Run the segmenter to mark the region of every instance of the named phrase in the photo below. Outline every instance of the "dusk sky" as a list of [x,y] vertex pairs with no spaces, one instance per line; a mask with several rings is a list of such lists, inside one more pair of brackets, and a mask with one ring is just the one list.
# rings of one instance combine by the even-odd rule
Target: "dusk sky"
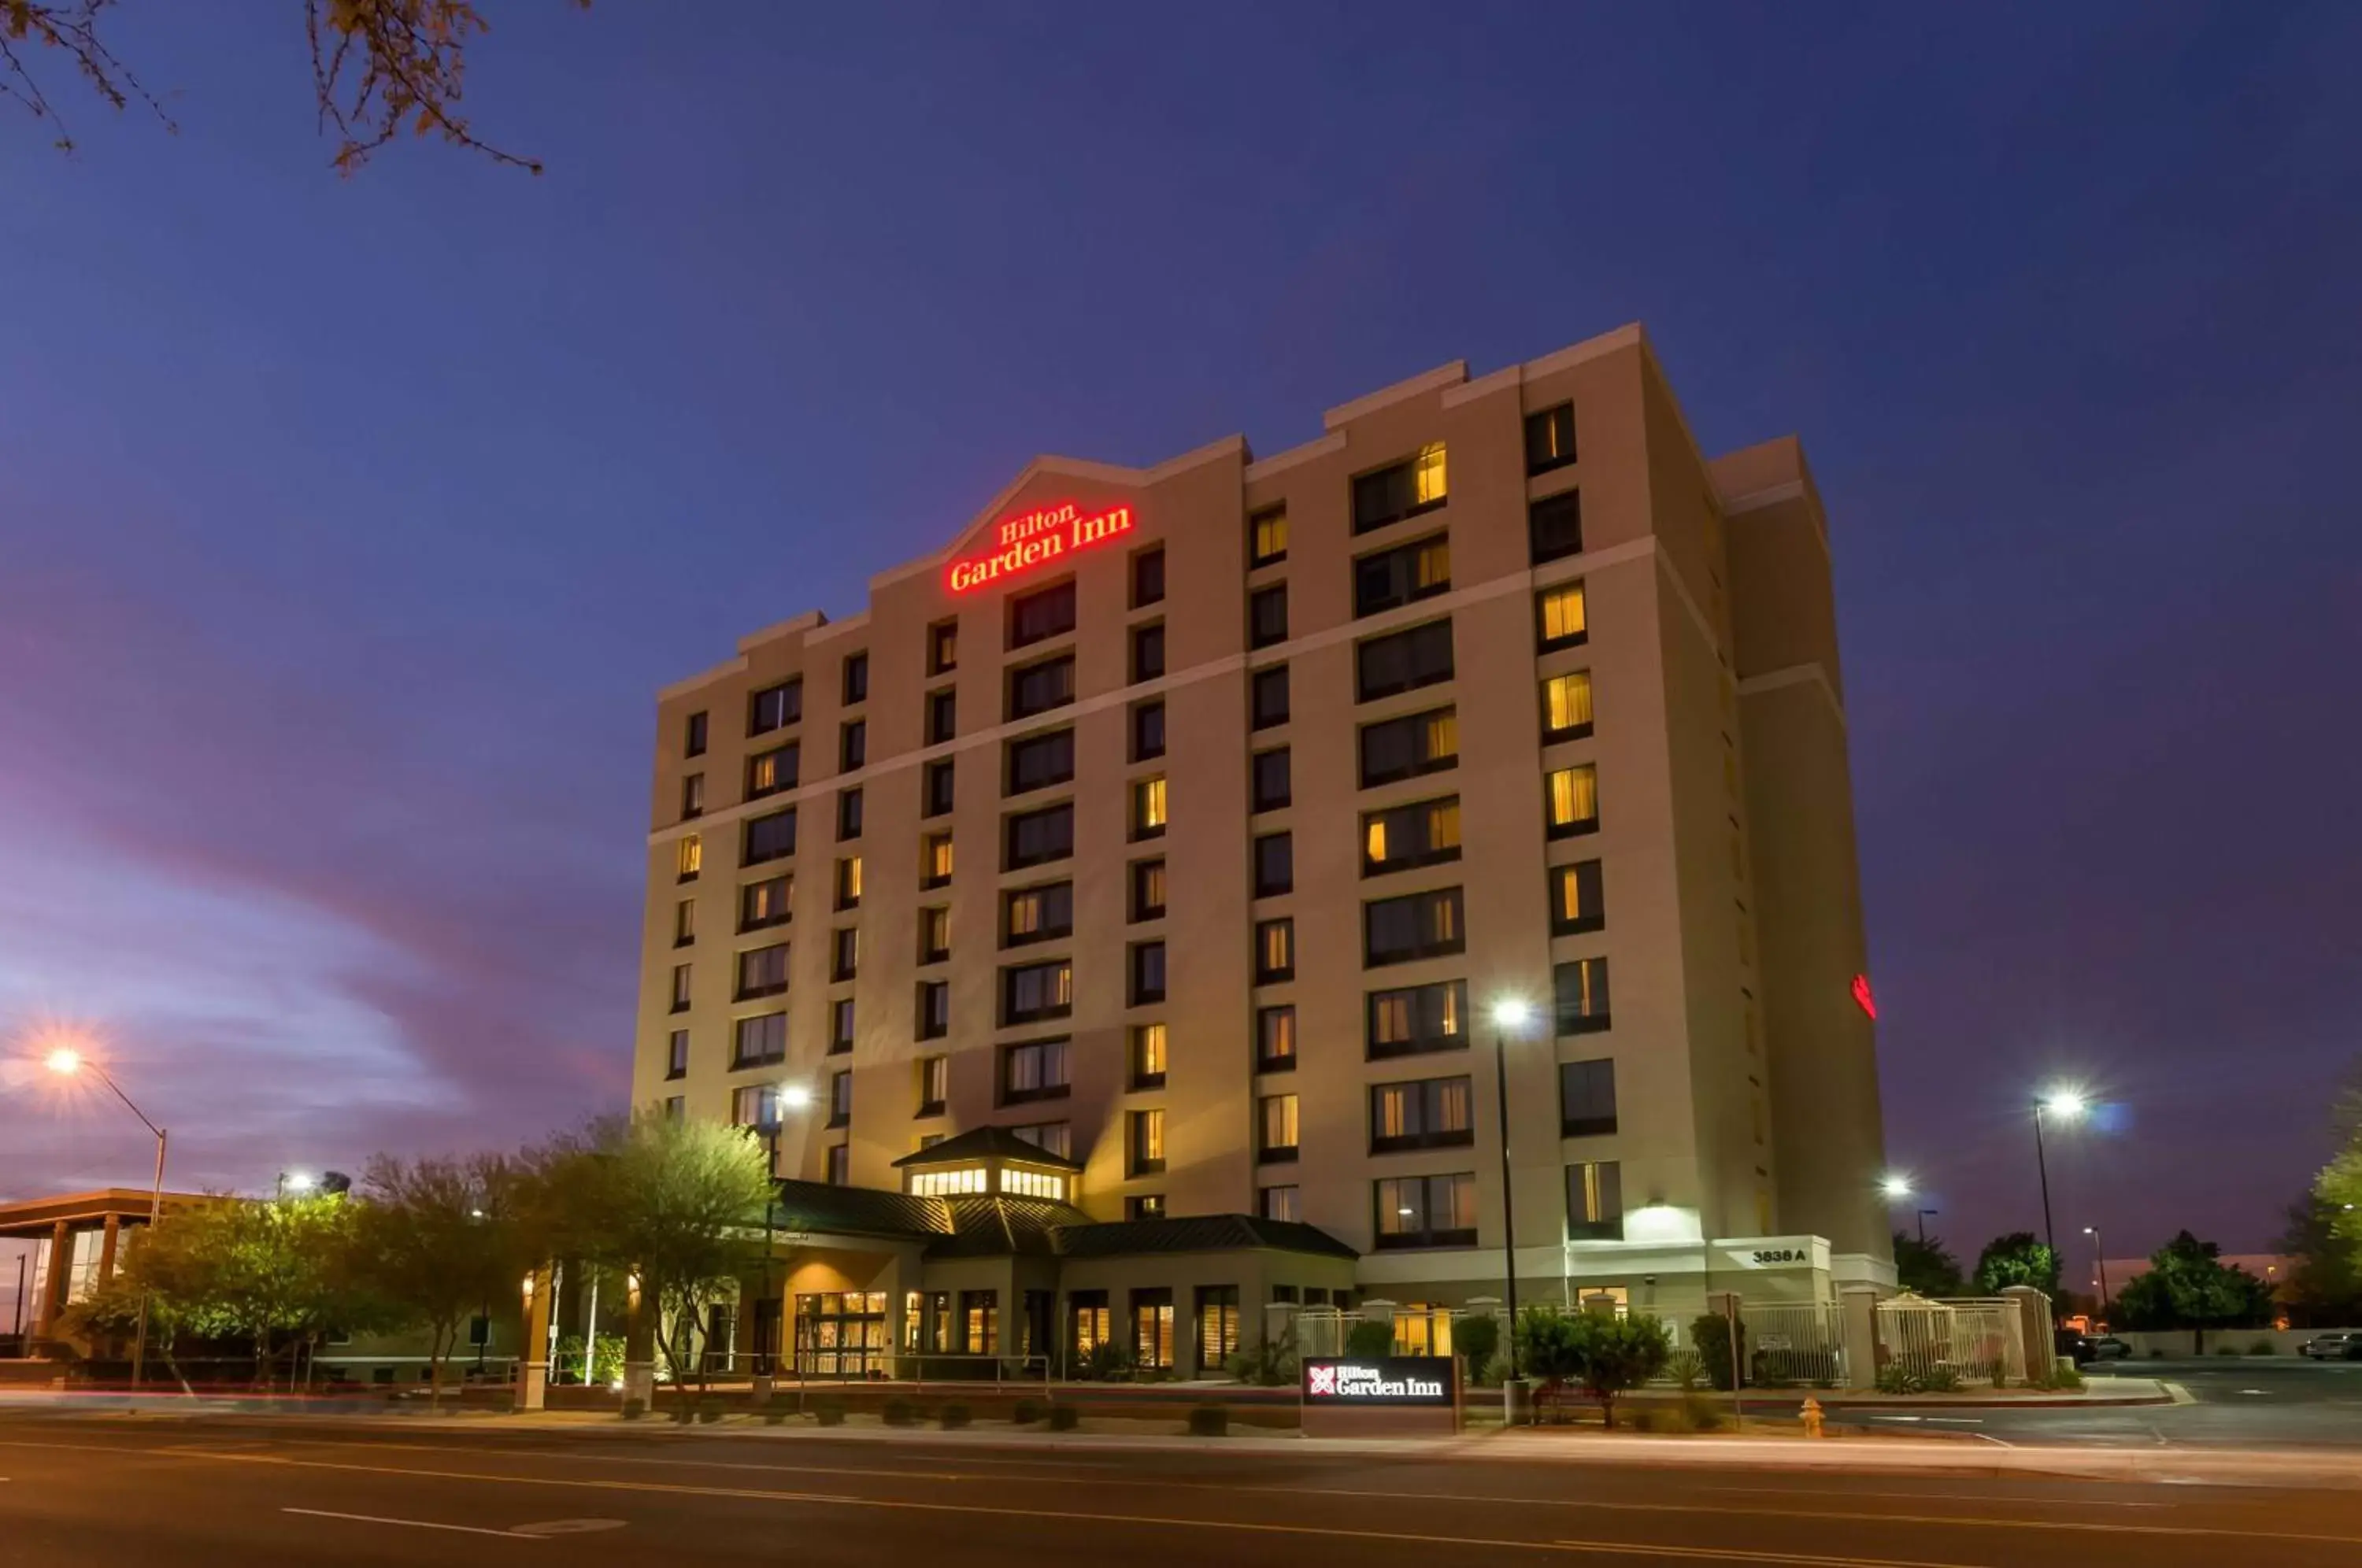
[[1710,453],[1797,432],[1831,514],[1890,1150],[1961,1250],[2039,1221],[2027,1104],[2038,1085],[2069,1077],[2115,1103],[2106,1129],[2063,1139],[2052,1169],[2061,1232],[2097,1222],[2121,1257],[2187,1226],[2236,1252],[2260,1249],[2331,1147],[2330,1101],[2362,1054],[2362,514],[2361,8],[2349,6],[1889,8],[1673,6],[811,6],[482,0],[498,30],[469,57],[478,131],[549,164],[540,180],[407,138],[347,181],[316,135],[300,6],[129,4],[115,44],[170,101],[178,137],[50,73],[83,150],[61,158],[28,118],[0,124],[0,1196],[147,1181],[149,1141],[117,1105],[61,1095],[27,1057],[45,1028],[79,1026],[173,1139],[173,1186],[267,1187],[280,1168],[359,1167],[370,1153],[513,1145],[624,1101],[628,1082],[655,690],[728,657],[737,635],[810,608],[857,612],[868,575],[939,547],[1038,451],[1145,465],[1238,431],[1266,455],[1319,435],[1321,409],[1459,357],[1477,374],[1639,320]]

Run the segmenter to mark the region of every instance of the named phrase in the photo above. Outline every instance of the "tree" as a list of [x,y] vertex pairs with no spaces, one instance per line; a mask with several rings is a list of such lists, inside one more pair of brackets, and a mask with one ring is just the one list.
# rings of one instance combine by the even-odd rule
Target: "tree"
[[[332,166],[349,175],[405,128],[421,137],[432,134],[502,163],[540,174],[540,161],[507,152],[477,138],[462,108],[467,43],[490,30],[474,0],[302,0],[319,124],[339,138]],[[136,99],[170,131],[177,128],[157,98],[105,40],[105,19],[118,0],[0,0],[0,97],[14,98],[35,116],[58,127],[55,146],[69,152],[74,146],[31,63],[45,52],[68,66],[117,112]],[[590,0],[572,0],[586,10]]]
[[2276,1308],[2270,1286],[2237,1266],[2221,1264],[2216,1243],[2200,1241],[2185,1229],[2151,1256],[2151,1269],[2129,1281],[2115,1293],[2117,1314],[2133,1330],[2197,1330],[2200,1349],[2208,1329],[2261,1327],[2272,1321]]
[[2009,1286],[2031,1286],[2053,1297],[2058,1295],[2060,1269],[2056,1253],[2029,1231],[2009,1233],[1990,1242],[1980,1254],[1973,1279],[1980,1293],[1993,1295]]
[[1671,1339],[1663,1323],[1655,1318],[1587,1310],[1570,1313],[1539,1304],[1521,1312],[1517,1331],[1526,1370],[1542,1379],[1544,1399],[1552,1400],[1568,1383],[1578,1385],[1600,1408],[1605,1427],[1614,1430],[1614,1400],[1623,1392],[1646,1382],[1662,1369],[1671,1354]]
[[371,1161],[364,1179],[368,1200],[356,1207],[354,1249],[359,1276],[402,1326],[425,1328],[430,1335],[430,1407],[439,1409],[446,1371],[465,1321],[491,1304],[514,1299],[525,1274],[542,1256],[524,1220],[518,1170],[500,1155],[480,1155],[469,1160],[422,1159],[411,1163],[383,1154]]
[[2334,1327],[2362,1316],[2362,1245],[2337,1233],[2344,1209],[2317,1194],[2311,1194],[2288,1206],[2286,1229],[2274,1243],[2275,1249],[2291,1261],[2281,1296],[2301,1326]]
[[1943,1244],[1940,1237],[1923,1242],[1908,1232],[1897,1231],[1893,1233],[1893,1250],[1900,1288],[1931,1298],[1959,1297],[1968,1293],[1960,1264]]

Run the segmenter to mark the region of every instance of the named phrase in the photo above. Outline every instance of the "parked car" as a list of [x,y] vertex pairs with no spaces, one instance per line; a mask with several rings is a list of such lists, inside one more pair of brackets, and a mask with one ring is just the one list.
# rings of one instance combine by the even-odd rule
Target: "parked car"
[[2058,1337],[2057,1353],[2068,1356],[2079,1366],[2101,1361],[2126,1359],[2132,1355],[2132,1347],[2125,1342],[2113,1335],[2089,1335],[2069,1331],[2061,1331]]
[[2300,1346],[2300,1353],[2306,1358],[2319,1360],[2362,1360],[2362,1333],[2340,1331],[2316,1335]]

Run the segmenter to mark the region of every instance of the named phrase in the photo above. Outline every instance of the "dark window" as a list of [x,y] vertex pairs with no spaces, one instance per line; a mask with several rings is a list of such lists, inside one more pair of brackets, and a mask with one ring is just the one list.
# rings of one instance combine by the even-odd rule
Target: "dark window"
[[1134,627],[1131,634],[1131,679],[1135,683],[1162,678],[1166,671],[1164,627],[1161,622]]
[[1365,964],[1374,966],[1460,953],[1464,949],[1464,927],[1461,889],[1454,887],[1365,902]]
[[1290,712],[1288,666],[1282,664],[1255,671],[1251,678],[1251,726],[1256,730],[1288,723]]
[[1412,516],[1442,504],[1446,498],[1445,447],[1439,442],[1421,448],[1413,458],[1357,478],[1352,482],[1352,529],[1357,534]]
[[707,751],[709,724],[707,712],[701,711],[687,715],[685,725],[683,756],[693,757],[703,755]]
[[744,885],[740,891],[739,930],[745,932],[785,923],[790,917],[791,878],[782,876]]
[[800,721],[800,679],[794,679],[752,693],[749,701],[748,734],[764,734]]
[[671,1031],[669,1035],[667,1079],[683,1078],[688,1072],[690,1046],[690,1032],[684,1029]]
[[1446,536],[1439,535],[1356,559],[1353,577],[1356,616],[1366,616],[1448,591],[1451,586],[1450,551]]
[[1166,995],[1165,945],[1161,940],[1131,944],[1130,951],[1130,1006],[1142,1006],[1163,1001]]
[[866,651],[845,656],[842,668],[842,701],[848,706],[865,702],[868,692],[868,659]]
[[1064,1098],[1069,1094],[1067,1039],[1060,1038],[1011,1044],[1001,1048],[1001,1103],[1011,1104]]
[[1363,642],[1356,650],[1358,700],[1366,701],[1453,679],[1451,621],[1444,618]]
[[1075,771],[1074,733],[1069,729],[1029,735],[1006,744],[1006,794],[1015,795],[1072,780]]
[[1536,597],[1537,642],[1540,651],[1547,652],[1587,642],[1587,612],[1584,584],[1581,579],[1538,591]]
[[1012,600],[1010,604],[1008,646],[1015,648],[1073,631],[1076,624],[1076,585],[1071,580]]
[[1254,754],[1252,766],[1253,810],[1258,812],[1282,809],[1292,803],[1292,787],[1290,748],[1283,746]]
[[1369,788],[1457,767],[1456,709],[1448,706],[1363,726],[1359,734],[1361,787]]
[[1529,512],[1530,561],[1535,565],[1580,553],[1583,547],[1579,491],[1570,490],[1531,503]]
[[1562,1136],[1573,1137],[1613,1134],[1617,1131],[1617,1121],[1614,1062],[1606,1058],[1561,1064]]
[[1459,796],[1454,795],[1363,814],[1362,820],[1363,873],[1365,877],[1460,859],[1461,852]]
[[782,1010],[737,1020],[734,1031],[733,1069],[773,1064],[785,1059],[787,1044],[787,1014]]
[[1257,898],[1278,896],[1293,891],[1292,835],[1286,831],[1256,836],[1253,844],[1253,891]]
[[947,906],[925,906],[919,911],[919,964],[925,965],[946,961],[950,955],[950,911]]
[[1073,702],[1076,697],[1074,656],[1068,654],[1010,672],[1009,679],[1006,719],[1014,721]]
[[703,773],[692,773],[682,778],[681,816],[682,820],[691,820],[703,814],[705,803],[704,777]]
[[1126,1197],[1124,1218],[1128,1220],[1161,1220],[1166,1217],[1165,1197],[1162,1194],[1143,1194]]
[[1293,1004],[1259,1009],[1256,1015],[1256,1067],[1261,1072],[1292,1071],[1297,1066],[1296,1012]]
[[1165,863],[1162,858],[1131,862],[1131,918],[1134,922],[1163,918],[1166,910]]
[[1379,1250],[1473,1246],[1476,1241],[1475,1179],[1471,1172],[1447,1175],[1385,1179],[1374,1183],[1375,1244]]
[[1131,605],[1137,608],[1161,602],[1165,596],[1164,551],[1160,547],[1140,551],[1131,559]]
[[847,722],[841,726],[840,745],[840,771],[854,771],[866,766],[866,720]]
[[1295,955],[1292,918],[1260,921],[1254,927],[1254,984],[1276,984],[1294,979]]
[[950,672],[956,668],[958,623],[955,618],[936,624],[929,628],[928,640],[927,673],[932,677]]
[[1135,703],[1131,711],[1131,761],[1141,761],[1163,756],[1165,750],[1165,705],[1161,700]]
[[1002,944],[1010,947],[1071,935],[1073,928],[1073,884],[1069,880],[1010,890],[1002,898]]
[[[849,1070],[842,1070],[833,1075],[831,1082],[829,1127],[837,1128],[849,1124],[852,1110],[853,1088],[853,1073]],[[841,1184],[843,1176],[833,1174],[831,1180]]]
[[1286,559],[1288,547],[1288,517],[1285,503],[1259,510],[1248,518],[1248,551],[1250,569],[1271,565]]
[[833,1000],[829,1008],[831,1023],[828,1054],[834,1055],[848,1053],[855,1047],[855,999],[848,997]]
[[956,689],[950,686],[928,693],[926,700],[926,745],[939,745],[952,740],[956,735]]
[[1576,460],[1573,404],[1569,402],[1529,415],[1525,418],[1525,440],[1527,474],[1540,474]]
[[1372,1086],[1369,1092],[1370,1127],[1369,1153],[1377,1154],[1435,1147],[1467,1146],[1474,1143],[1471,1109],[1472,1079],[1464,1076]]
[[1070,856],[1073,852],[1073,808],[1071,802],[1065,802],[1036,812],[1012,814],[1006,819],[1004,868],[1011,870]]
[[796,848],[796,810],[791,807],[786,810],[750,819],[745,824],[741,864],[751,865],[793,855]]
[[858,930],[847,927],[834,930],[832,933],[831,964],[831,981],[835,982],[849,981],[856,977],[858,965]]
[[1371,992],[1366,1000],[1366,1055],[1373,1060],[1466,1048],[1469,1043],[1466,985],[1462,979]]
[[953,759],[947,758],[927,764],[922,776],[922,817],[933,817],[948,813],[954,810],[955,777]]
[[1599,930],[1605,926],[1601,861],[1592,860],[1551,868],[1551,930],[1555,936]]
[[1288,635],[1287,589],[1284,582],[1255,590],[1249,598],[1250,646],[1259,648],[1286,641]]
[[1590,1162],[1568,1165],[1568,1239],[1621,1241],[1624,1237],[1624,1212],[1621,1199],[1620,1162]]
[[798,786],[800,771],[800,745],[792,741],[782,746],[749,756],[746,765],[746,799],[753,800]]
[[1584,959],[1556,966],[1553,971],[1556,1017],[1555,1032],[1561,1036],[1607,1030],[1610,1021],[1607,963],[1604,957]]
[[[946,1108],[948,1094],[948,1056],[932,1055],[920,1058],[917,1065],[918,1101],[915,1115],[922,1117],[942,1114]],[[921,1015],[924,1016],[923,999]]]
[[787,990],[789,983],[788,968],[789,948],[785,943],[743,951],[739,954],[735,999],[744,1000],[779,994]]
[[839,842],[859,837],[863,832],[864,813],[864,794],[858,787],[841,790],[837,794],[836,834]]
[[1059,959],[1038,964],[1006,967],[1001,970],[1001,1022],[1004,1027],[1069,1015],[1072,1004],[1072,975],[1070,959]]

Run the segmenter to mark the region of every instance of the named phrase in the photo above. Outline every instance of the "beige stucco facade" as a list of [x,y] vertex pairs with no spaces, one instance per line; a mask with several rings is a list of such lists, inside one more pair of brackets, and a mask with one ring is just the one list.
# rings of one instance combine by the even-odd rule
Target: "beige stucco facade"
[[[934,557],[881,571],[864,612],[834,623],[809,613],[742,639],[735,659],[666,690],[658,706],[635,1103],[727,1119],[741,1088],[793,1084],[812,1104],[783,1117],[781,1175],[891,1189],[920,1139],[983,1125],[1063,1125],[1086,1212],[1264,1213],[1312,1223],[1357,1250],[1363,1295],[1444,1303],[1500,1295],[1503,1230],[1491,1005],[1522,998],[1537,1021],[1506,1045],[1518,1272],[1527,1295],[1619,1287],[1675,1312],[1705,1290],[1889,1279],[1872,1024],[1850,988],[1866,970],[1826,517],[1796,443],[1778,440],[1709,462],[1697,448],[1642,334],[1635,326],[1473,380],[1456,363],[1329,412],[1322,437],[1258,462],[1236,437],[1142,469],[1040,458]],[[994,554],[1010,523],[1072,505],[1082,520],[1126,511],[1129,527],[955,593],[951,569]],[[1368,901],[1459,889],[1455,950],[1378,964],[1363,942]],[[1370,812],[1456,797],[1458,856],[1374,874],[1363,864]],[[1370,725],[1448,708],[1455,720],[1457,765],[1363,788],[1362,749]],[[1372,992],[1462,983],[1445,1048],[1373,1059]],[[1357,648],[1389,633],[1449,621],[1449,678],[1361,701]],[[1448,587],[1357,616],[1356,559],[1430,538],[1448,543]],[[1374,1154],[1372,1086],[1454,1078],[1428,1147]],[[1356,533],[1356,480],[1442,447],[1441,498]],[[1004,966],[1070,960],[1070,1012],[1003,1028]],[[1005,947],[1007,893],[1070,880],[1071,935]],[[1569,1136],[1561,1064],[1613,1062],[1612,1130]],[[1071,856],[1005,870],[1009,817],[1072,804]],[[1010,796],[1009,743],[1070,728],[1072,778]],[[1008,1045],[1065,1039],[1065,1094],[1011,1101]],[[1614,1165],[1621,1213],[1570,1246],[1570,1167]],[[1550,773],[1595,767],[1596,830],[1554,838],[1546,829]],[[1073,580],[1074,630],[1010,648],[1010,602]],[[1605,959],[1606,1019],[1559,1032],[1554,973]],[[1012,721],[1010,672],[1072,654],[1073,701]],[[1553,935],[1554,868],[1595,861],[1602,922]],[[1547,741],[1542,682],[1579,671],[1590,678],[1589,733]],[[1579,491],[1581,548],[1537,562],[1530,509]],[[1538,596],[1579,581],[1585,635],[1543,651]],[[784,1011],[785,1058],[734,1066],[741,1019]],[[794,853],[742,867],[749,821],[794,807]],[[1259,1157],[1260,1100],[1297,1095],[1295,1158]],[[742,932],[743,888],[792,871],[787,921]],[[1529,464],[1529,420],[1571,404],[1573,460]],[[787,943],[786,989],[738,999],[744,950]],[[1257,922],[1293,919],[1293,977],[1257,984]],[[1385,1244],[1403,1177],[1473,1177],[1419,1189],[1423,1246]],[[1294,1066],[1260,1070],[1258,1011],[1295,1007]],[[795,741],[796,783],[749,801],[749,758]],[[1287,834],[1293,888],[1257,897],[1254,840]],[[1254,756],[1288,749],[1288,803],[1253,810]],[[800,717],[750,736],[755,694],[800,680]],[[1286,584],[1285,634],[1251,647],[1251,594]],[[1255,676],[1286,666],[1286,721],[1253,726]],[[1134,920],[1133,863],[1165,863],[1164,913]],[[1135,946],[1163,943],[1164,998],[1134,1004]],[[1135,1088],[1136,1031],[1164,1026],[1163,1081]],[[1253,564],[1253,519],[1286,508],[1286,558]],[[1163,1168],[1137,1168],[1132,1114],[1162,1112]],[[1164,780],[1163,832],[1136,836],[1134,784]],[[1164,673],[1135,679],[1135,630],[1162,624]],[[1139,705],[1163,702],[1163,754],[1134,759]],[[922,984],[948,985],[947,1032],[922,1039]],[[923,1105],[924,1058],[948,1057],[942,1110]],[[1162,550],[1162,597],[1139,603],[1142,554]],[[948,956],[922,951],[931,908],[948,911]],[[929,815],[930,766],[950,763],[949,811]],[[954,845],[949,881],[928,886],[933,834]],[[858,834],[840,838],[841,794],[860,790]],[[1432,1222],[1473,1190],[1473,1228]],[[955,693],[950,737],[931,737],[940,691]],[[858,907],[843,907],[844,859],[859,856]],[[1813,1259],[1745,1279],[1756,1253]],[[834,978],[845,930],[859,933],[855,972]],[[866,657],[866,692],[849,702],[845,660]],[[866,750],[843,767],[844,725],[858,720]],[[938,672],[943,626],[956,626],[955,665]],[[836,1074],[851,1073],[849,1116],[834,1118]],[[849,1049],[831,1038],[850,999]]]

